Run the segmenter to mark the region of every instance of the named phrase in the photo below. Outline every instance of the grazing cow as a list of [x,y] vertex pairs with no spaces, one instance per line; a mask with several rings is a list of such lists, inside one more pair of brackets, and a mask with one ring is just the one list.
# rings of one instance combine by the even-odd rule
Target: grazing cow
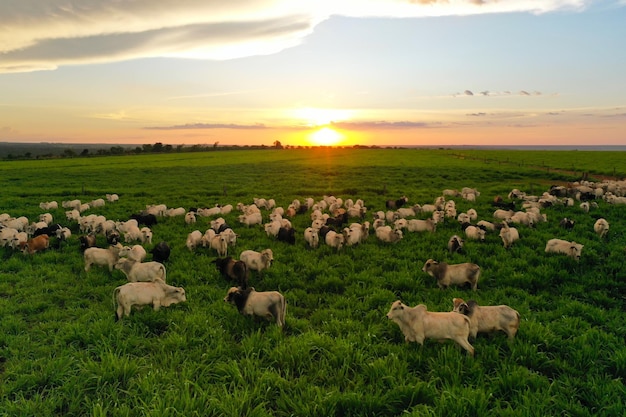
[[152,260],[158,262],[162,263],[168,260],[170,255],[171,249],[167,242],[161,240],[150,252],[152,255]]
[[461,253],[463,250],[464,244],[464,240],[460,237],[457,235],[453,235],[449,240],[447,245],[449,253],[451,254],[456,252]]
[[473,225],[466,223],[465,222],[462,226],[463,229],[466,237],[471,240],[477,240],[484,243],[485,239],[486,233],[483,229]]
[[159,279],[166,283],[166,270],[164,265],[158,262],[153,261],[147,262],[138,262],[134,260],[125,258],[120,258],[115,265],[115,269],[121,270],[130,282],[152,282]]
[[567,218],[563,218],[559,223],[559,226],[565,229],[570,230],[575,226],[575,220]]
[[41,222],[45,222],[47,226],[51,224],[53,220],[53,216],[49,213],[44,213],[39,215],[39,221]]
[[273,253],[271,249],[265,249],[260,252],[258,252],[251,250],[247,250],[243,251],[240,255],[240,260],[246,263],[247,267],[251,270],[255,270],[259,272],[270,267],[273,261]]
[[232,280],[242,289],[246,289],[248,286],[248,281],[249,275],[247,265],[242,260],[236,260],[229,256],[222,258],[216,258],[213,262],[222,275],[223,276]]
[[253,315],[266,318],[269,320],[274,320],[279,327],[283,327],[285,323],[286,308],[287,304],[283,295],[277,291],[257,292],[252,286],[245,289],[235,287],[231,287],[224,299],[225,302],[235,305],[240,313],[246,315]]
[[167,284],[162,280],[158,279],[153,282],[131,282],[115,288],[114,293],[114,299],[117,305],[116,312],[116,321],[120,319],[124,316],[128,317],[131,311],[131,307],[136,306],[152,305],[153,310],[157,311],[161,306],[167,307],[173,304],[186,301],[186,297],[185,290],[181,287],[175,287]]
[[489,306],[479,306],[476,301],[470,300],[466,302],[460,298],[453,298],[453,311],[467,316],[470,320],[470,335],[474,340],[478,333],[488,333],[502,331],[507,335],[510,340],[513,340],[519,328],[520,322],[520,313],[507,305]]
[[131,214],[130,219],[133,219],[137,221],[137,225],[143,225],[147,227],[152,227],[152,226],[157,224],[158,223],[156,215],[152,213],[139,213],[135,214]]
[[513,227],[509,227],[507,223],[503,221],[503,226],[500,230],[499,235],[503,243],[504,248],[509,249],[515,241],[519,240],[519,233],[517,229]]
[[43,210],[57,210],[58,208],[58,202],[54,201],[49,201],[51,202],[41,202],[39,205],[39,207]]
[[119,257],[125,257],[132,260],[139,262],[143,262],[146,258],[147,254],[146,250],[140,245],[135,245],[131,246],[124,246],[119,252]]
[[119,259],[119,254],[122,248],[122,244],[118,244],[105,249],[103,248],[91,247],[86,249],[83,254],[85,265],[84,269],[87,273],[93,265],[104,266],[108,267],[110,273]]
[[405,196],[403,196],[397,200],[387,200],[386,203],[386,208],[390,210],[396,210],[404,205],[408,202],[408,198]]
[[241,215],[238,217],[238,221],[243,224],[244,224],[249,227],[253,225],[262,224],[262,216],[260,212],[253,212],[253,213]]
[[111,230],[106,232],[106,239],[109,245],[114,245],[121,241],[121,238],[120,233],[116,230]]
[[17,229],[10,227],[3,227],[5,228],[0,228],[0,247],[5,247],[11,244],[15,236],[19,231]]
[[474,347],[469,343],[470,327],[470,318],[453,312],[429,312],[425,304],[420,304],[414,307],[409,307],[398,300],[391,304],[391,308],[387,314],[387,318],[394,321],[399,327],[405,337],[405,342],[414,342],[423,345],[425,339],[433,339],[438,340],[449,339],[455,342],[467,351],[470,356],[474,356]]
[[[186,241],[186,247],[191,251],[192,251],[203,243],[203,234],[198,230],[194,230],[188,234]],[[208,240],[207,243],[208,245]]]
[[436,231],[436,221],[431,218],[425,220],[417,219],[409,219],[407,222],[407,231],[412,232],[420,232],[427,231],[433,233]]
[[79,237],[79,242],[81,251],[85,251],[88,248],[95,247],[96,245],[96,236],[94,233],[90,233],[90,234],[82,236]]
[[346,245],[350,246],[365,242],[369,235],[369,222],[366,221],[362,224],[357,223],[353,223],[347,228],[343,229],[344,240]]
[[551,239],[547,242],[545,250],[546,253],[561,253],[573,258],[577,261],[580,259],[581,253],[584,246],[573,241],[571,242],[564,240],[554,238],[556,239]]
[[277,236],[279,231],[282,226],[282,218],[279,220],[272,220],[271,222],[267,223],[264,224],[264,229],[267,235],[267,236],[271,236],[275,237]]
[[495,219],[500,220],[507,220],[511,218],[515,213],[513,210],[508,210],[498,209],[494,211],[493,216]]
[[483,220],[481,220],[476,223],[476,226],[481,228],[486,231],[494,231],[499,227],[495,225],[496,224]]
[[432,259],[430,259],[425,262],[422,271],[427,273],[436,279],[439,288],[444,289],[453,284],[456,285],[462,285],[466,283],[469,283],[474,291],[476,290],[481,271],[478,265],[471,263],[449,264],[445,262],[438,262]]
[[56,230],[55,234],[57,239],[60,241],[67,241],[71,235],[71,231],[69,228],[65,227],[61,227],[60,229]]
[[344,213],[338,213],[335,217],[331,217],[327,218],[325,224],[328,226],[334,226],[338,228],[340,228],[349,221],[349,216],[347,212],[342,212]]
[[324,238],[327,245],[336,249],[339,250],[342,248],[345,242],[345,238],[343,234],[341,233],[336,232],[333,230],[329,230],[326,234]]
[[522,224],[529,227],[533,227],[535,223],[535,215],[528,212],[517,211],[509,218],[505,220],[510,223]]
[[295,244],[296,239],[295,237],[295,233],[296,233],[295,229],[291,228],[280,227],[280,228],[277,235],[277,240],[280,241],[285,242],[289,244]]
[[29,239],[28,234],[25,232],[16,232],[13,237],[12,241],[8,245],[13,249],[23,248],[28,241]]
[[393,229],[389,226],[381,226],[375,229],[375,234],[377,238],[381,241],[388,243],[395,243],[401,240],[403,237],[402,231],[398,229]]
[[60,230],[63,226],[62,227],[59,223],[51,225],[44,227],[38,228],[34,231],[32,236],[35,237],[43,234],[47,234],[49,236],[56,236],[58,230]]
[[599,218],[594,224],[594,230],[597,235],[601,238],[605,237],[609,230],[609,224],[607,220],[603,218]]

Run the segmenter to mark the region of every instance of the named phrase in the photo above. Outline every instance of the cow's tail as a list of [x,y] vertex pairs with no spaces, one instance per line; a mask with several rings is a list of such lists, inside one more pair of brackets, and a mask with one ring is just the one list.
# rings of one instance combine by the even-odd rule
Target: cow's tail
[[284,326],[285,322],[286,312],[287,306],[286,299],[281,295],[280,315],[281,319],[281,327]]
[[115,321],[117,322],[119,319],[117,312],[118,303],[117,305],[117,303],[118,295],[120,291],[120,287],[116,287],[113,292],[113,299],[114,313]]

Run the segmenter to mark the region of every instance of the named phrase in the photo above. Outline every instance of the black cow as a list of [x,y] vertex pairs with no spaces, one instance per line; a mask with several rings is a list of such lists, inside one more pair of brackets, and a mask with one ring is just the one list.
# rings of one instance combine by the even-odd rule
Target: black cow
[[247,265],[243,261],[234,259],[229,256],[222,258],[216,258],[213,262],[222,275],[223,276],[232,280],[242,289],[246,289],[248,286],[248,279],[249,277]]
[[145,213],[141,213],[132,214],[129,218],[137,220],[138,224],[148,226],[146,227],[151,227],[156,224],[157,224],[157,218],[154,214],[146,213]]
[[149,252],[153,255],[152,260],[158,262],[162,263],[168,260],[171,252],[170,247],[165,241],[161,241]]
[[386,208],[392,210],[394,210],[403,206],[404,205],[408,202],[408,198],[406,196],[402,196],[400,199],[396,200],[387,200],[386,203]]
[[291,228],[280,227],[280,228],[277,235],[277,240],[291,244],[295,244],[295,239],[296,241],[295,234],[295,229]]

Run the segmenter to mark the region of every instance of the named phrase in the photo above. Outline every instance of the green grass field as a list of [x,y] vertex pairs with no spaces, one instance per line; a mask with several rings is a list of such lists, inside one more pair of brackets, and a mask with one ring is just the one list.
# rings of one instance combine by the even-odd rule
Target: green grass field
[[[207,229],[210,218],[202,218],[194,225],[186,225],[182,217],[161,218],[153,228],[153,245],[164,239],[173,249],[166,266],[168,284],[185,287],[188,301],[155,311],[147,307],[120,321],[114,321],[113,289],[127,281],[121,271],[95,267],[85,273],[77,223],[65,220],[65,209],[52,211],[55,221],[73,228],[71,240],[31,256],[0,247],[0,416],[540,416],[623,416],[626,409],[626,341],[625,207],[600,202],[587,214],[576,206],[544,208],[548,221],[533,228],[518,226],[521,238],[507,251],[494,231],[483,243],[466,241],[465,253],[449,255],[446,244],[451,235],[462,233],[457,220],[448,219],[433,233],[409,233],[398,244],[383,244],[371,233],[366,243],[338,251],[323,244],[311,250],[301,235],[310,222],[309,212],[291,220],[298,233],[294,246],[269,238],[261,226],[245,227],[238,223],[236,210],[224,217],[239,235],[233,257],[245,250],[273,249],[275,261],[270,270],[251,274],[250,283],[259,291],[279,290],[288,302],[286,324],[282,331],[273,323],[241,315],[223,299],[231,283],[220,276],[213,262],[216,252],[204,247],[191,252],[184,246],[188,232]],[[370,222],[374,211],[385,210],[385,201],[407,195],[410,204],[429,204],[447,188],[475,187],[482,193],[474,204],[455,197],[459,213],[475,207],[480,219],[492,221],[494,195],[506,196],[514,188],[539,196],[552,185],[576,181],[581,172],[600,175],[626,172],[624,153],[563,151],[555,152],[467,151],[467,158],[448,150],[354,149],[320,149],[306,150],[221,151],[217,152],[0,162],[0,212],[38,220],[40,202],[76,199],[86,202],[116,192],[121,200],[87,212],[122,221],[152,203],[184,208],[253,202],[254,197],[272,198],[285,209],[293,199],[321,199],[325,195],[364,200]],[[405,343],[399,327],[384,316],[398,298],[408,305],[426,304],[430,311],[451,311],[453,297],[476,300],[482,305],[506,304],[519,311],[522,321],[513,343],[503,334],[481,335],[472,343],[477,353],[473,358],[452,342]],[[454,263],[475,262],[483,270],[477,291],[456,287],[439,290],[434,279],[420,270],[428,258]],[[545,242],[553,236],[585,244],[580,261],[544,252]],[[612,225],[607,238],[601,240],[593,231],[593,223],[602,216]],[[563,216],[577,220],[574,229],[567,232],[558,225]],[[98,246],[106,247],[105,237],[98,237]],[[574,160],[578,174],[569,172]]]

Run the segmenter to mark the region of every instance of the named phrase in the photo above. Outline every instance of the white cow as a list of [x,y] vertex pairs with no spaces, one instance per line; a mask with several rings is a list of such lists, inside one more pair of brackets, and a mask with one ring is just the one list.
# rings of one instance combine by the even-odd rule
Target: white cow
[[271,265],[273,261],[273,253],[271,249],[265,249],[260,252],[258,252],[251,250],[247,250],[243,251],[240,255],[240,260],[246,263],[247,269],[255,270],[260,272],[265,269],[268,269]]
[[166,270],[163,264],[155,261],[145,262],[140,262],[126,258],[120,258],[115,265],[115,269],[121,270],[130,282],[152,282],[159,279],[166,283]]
[[470,327],[470,319],[466,316],[453,312],[428,312],[426,305],[420,304],[414,307],[410,307],[397,300],[392,305],[387,315],[388,319],[393,320],[399,327],[405,337],[405,342],[416,342],[422,346],[425,339],[433,339],[438,340],[449,339],[454,341],[466,350],[470,356],[474,356],[474,347],[469,343]]
[[129,317],[132,306],[137,306],[152,305],[154,311],[159,310],[160,306],[167,307],[173,304],[186,301],[186,297],[185,290],[181,287],[175,287],[167,284],[158,278],[155,282],[131,282],[115,288],[114,293],[114,298],[117,304],[116,313],[116,320],[120,319],[124,316]]
[[561,253],[573,258],[578,261],[580,258],[582,250],[584,246],[573,241],[572,242],[560,239],[553,238],[549,240],[546,245],[545,252],[548,253]]
[[603,218],[599,218],[594,224],[594,230],[597,235],[601,238],[605,237],[609,230],[609,224],[607,220]]

